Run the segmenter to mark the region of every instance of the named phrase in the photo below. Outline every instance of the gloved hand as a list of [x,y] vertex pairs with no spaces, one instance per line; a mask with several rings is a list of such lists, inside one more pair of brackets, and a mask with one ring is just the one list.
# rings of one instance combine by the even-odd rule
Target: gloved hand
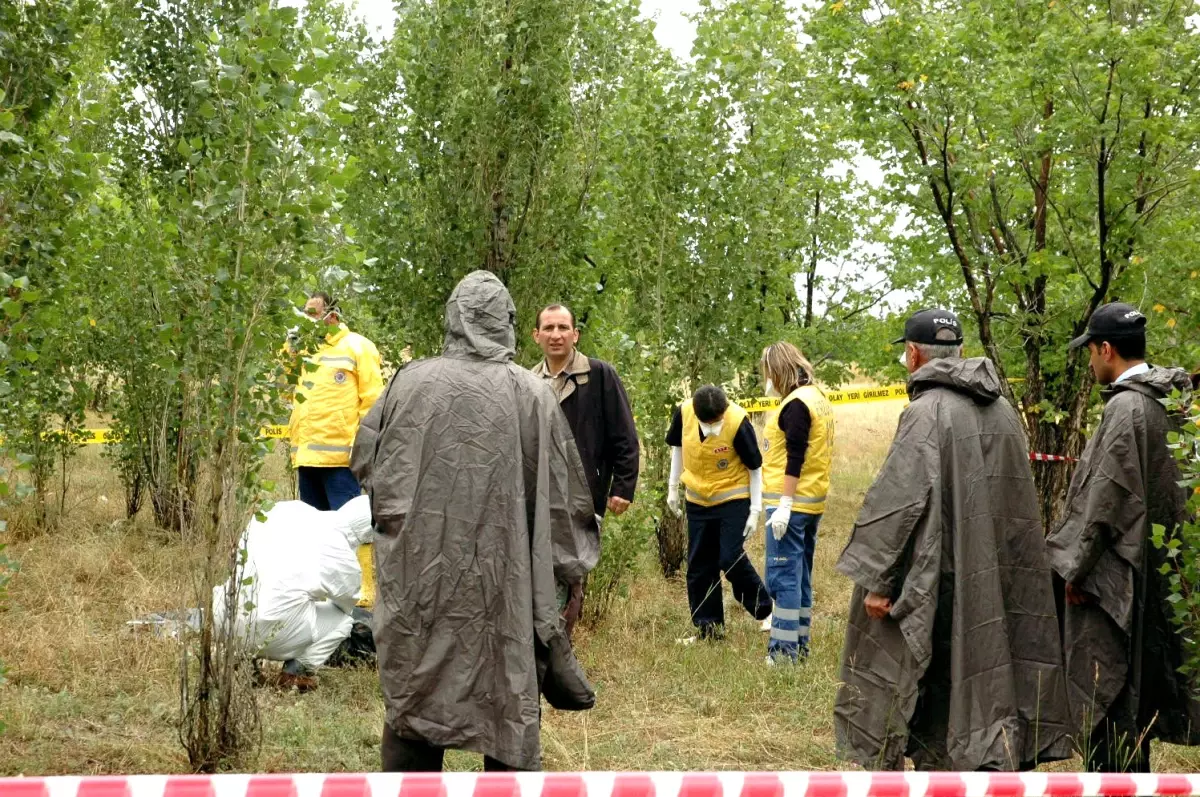
[[780,499],[778,507],[772,514],[768,522],[770,529],[775,540],[778,541],[782,540],[786,533],[790,520],[792,512],[793,499],[788,497],[784,497]]
[[743,540],[748,539],[757,529],[761,515],[761,510],[757,509],[751,509],[743,533]]
[[673,486],[668,489],[667,505],[672,514],[677,518],[682,517],[682,509],[680,502],[679,492],[677,486]]

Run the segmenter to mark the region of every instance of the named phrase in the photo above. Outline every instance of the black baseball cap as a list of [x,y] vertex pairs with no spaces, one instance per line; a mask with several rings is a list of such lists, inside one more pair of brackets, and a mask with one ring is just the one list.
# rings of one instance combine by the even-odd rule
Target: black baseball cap
[[[896,344],[908,342],[931,345],[961,345],[963,341],[962,327],[958,317],[951,311],[935,308],[922,310],[916,313],[906,321],[904,335],[892,343]],[[953,340],[937,338],[937,333],[942,330],[951,330],[955,336]]]
[[1094,340],[1120,339],[1144,336],[1147,319],[1136,307],[1125,303],[1115,302],[1098,307],[1090,318],[1086,332],[1082,335],[1072,340],[1069,347],[1072,350],[1082,347]]

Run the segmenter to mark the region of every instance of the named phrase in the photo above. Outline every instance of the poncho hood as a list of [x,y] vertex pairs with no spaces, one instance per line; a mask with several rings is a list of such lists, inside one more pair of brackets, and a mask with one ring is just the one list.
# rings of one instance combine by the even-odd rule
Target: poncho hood
[[445,329],[444,356],[459,359],[469,359],[496,362],[512,362],[516,348],[515,330],[516,309],[508,291],[498,277],[487,271],[475,271],[465,277],[452,292],[445,309]]
[[909,396],[914,399],[923,392],[935,387],[945,387],[970,397],[978,404],[990,404],[1001,396],[1001,383],[995,367],[988,358],[957,359],[959,358],[934,360],[924,365],[910,376],[908,383]]

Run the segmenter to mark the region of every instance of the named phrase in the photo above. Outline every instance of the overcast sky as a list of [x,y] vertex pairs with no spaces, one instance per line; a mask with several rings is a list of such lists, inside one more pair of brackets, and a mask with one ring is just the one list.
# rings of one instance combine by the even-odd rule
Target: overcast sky
[[[680,58],[689,55],[696,28],[683,16],[695,12],[698,8],[698,0],[642,0],[643,14],[657,20],[655,32],[660,44],[670,49]],[[346,0],[357,8],[372,29],[380,28],[390,35],[395,17],[391,0]]]

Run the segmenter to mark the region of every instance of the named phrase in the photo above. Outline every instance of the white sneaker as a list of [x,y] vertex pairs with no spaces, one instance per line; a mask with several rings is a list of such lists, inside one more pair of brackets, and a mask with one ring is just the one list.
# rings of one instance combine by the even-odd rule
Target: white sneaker
[[774,657],[769,654],[766,658],[765,662],[768,667],[774,667],[778,665]]
[[763,620],[760,627],[760,630],[765,633],[769,633],[771,631],[772,623],[772,616],[768,614],[768,617]]
[[684,645],[685,646],[694,644],[698,638],[697,636],[692,636],[688,637],[682,638],[677,638],[675,641],[676,644]]

